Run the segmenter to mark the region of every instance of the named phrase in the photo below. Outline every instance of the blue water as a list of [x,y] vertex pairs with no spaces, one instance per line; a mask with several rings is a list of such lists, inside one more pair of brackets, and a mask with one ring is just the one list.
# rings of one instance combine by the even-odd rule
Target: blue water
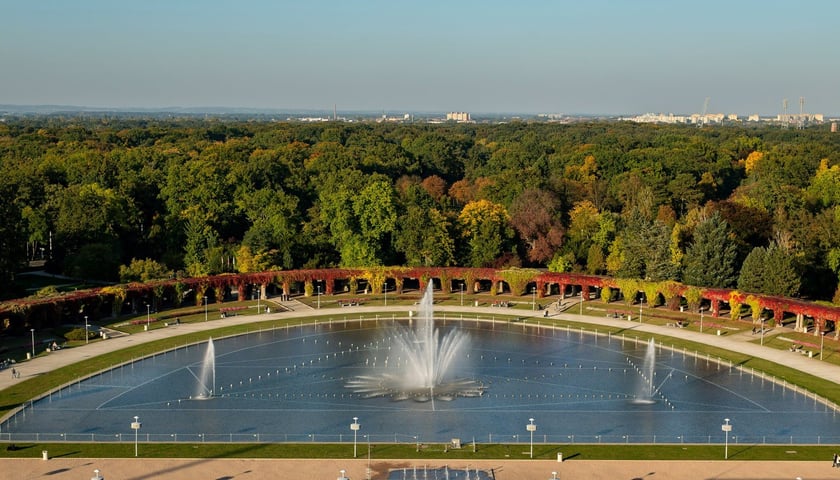
[[[487,387],[482,397],[431,402],[393,401],[388,398],[365,398],[344,386],[353,377],[396,367],[400,360],[391,348],[391,330],[381,321],[377,325],[352,322],[271,330],[225,339],[214,339],[216,355],[216,396],[208,400],[193,399],[206,344],[174,350],[128,364],[74,384],[35,403],[0,426],[0,439],[128,441],[136,434],[129,427],[136,414],[142,423],[139,440],[166,441],[354,442],[349,426],[357,416],[361,425],[356,440],[361,453],[365,442],[447,442],[456,437],[468,448],[469,443],[529,443],[532,439],[524,426],[534,417],[534,443],[567,443],[722,443],[724,417],[734,426],[728,441],[738,443],[839,443],[840,421],[833,410],[809,396],[730,366],[657,346],[652,384],[657,391],[654,404],[634,403],[641,380],[640,371],[648,346],[644,340],[589,335],[574,331],[527,327],[521,324],[482,324],[466,321],[458,327],[469,332],[472,347],[457,363],[452,377],[475,379]],[[443,332],[455,326],[451,321],[439,326]]]

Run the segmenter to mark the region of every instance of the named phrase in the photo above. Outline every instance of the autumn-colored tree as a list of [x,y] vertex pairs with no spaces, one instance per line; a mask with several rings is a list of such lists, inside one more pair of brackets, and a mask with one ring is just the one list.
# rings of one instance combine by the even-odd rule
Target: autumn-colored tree
[[559,202],[555,196],[546,191],[534,189],[528,189],[515,199],[511,207],[510,215],[512,225],[526,245],[526,256],[531,262],[543,263],[549,260],[557,249],[562,244],[563,236],[563,230],[559,215]]

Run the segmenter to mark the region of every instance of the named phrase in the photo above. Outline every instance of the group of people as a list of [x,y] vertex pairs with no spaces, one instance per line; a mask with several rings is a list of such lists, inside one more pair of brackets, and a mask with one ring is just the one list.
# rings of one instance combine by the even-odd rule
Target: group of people
[[832,466],[836,468],[839,467],[840,467],[840,455],[839,455],[835,453],[833,458],[833,462]]
[[13,378],[20,378],[20,371],[15,369],[16,368],[12,368],[11,373]]

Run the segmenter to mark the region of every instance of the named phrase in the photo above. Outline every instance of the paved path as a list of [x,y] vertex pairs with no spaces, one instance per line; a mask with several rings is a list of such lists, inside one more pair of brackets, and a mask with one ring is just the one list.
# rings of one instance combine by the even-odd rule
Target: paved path
[[[371,477],[375,480],[387,480],[389,471],[405,469],[405,477],[399,472],[396,478],[412,479],[415,466],[421,480],[423,467],[436,468],[464,469],[492,471],[496,480],[551,480],[555,471],[559,480],[579,479],[584,480],[696,480],[707,479],[794,480],[835,479],[840,477],[840,470],[831,467],[831,459],[822,462],[696,461],[608,461],[574,460],[561,463],[543,460],[429,461],[417,460],[379,460],[371,462]],[[39,479],[62,480],[78,480],[94,477],[94,469],[98,469],[105,480],[179,480],[183,479],[232,480],[260,480],[273,478],[285,480],[331,480],[339,477],[342,469],[350,480],[367,479],[367,459],[337,459],[317,460],[295,459],[93,459],[58,458],[45,461],[38,459],[0,459],[0,479],[29,480]]]
[[[291,311],[266,314],[234,316],[223,319],[213,319],[207,322],[186,323],[175,326],[155,328],[147,332],[120,336],[78,347],[59,350],[15,365],[15,369],[20,372],[20,379],[11,378],[10,368],[0,372],[0,390],[31,377],[44,374],[60,367],[120,349],[176,335],[205,331],[223,326],[286,318],[305,318],[314,316],[334,314],[337,319],[362,314],[373,314],[385,312],[407,312],[416,308],[410,306],[380,307],[352,307],[313,309],[293,300],[282,304]],[[716,346],[791,367],[824,379],[840,384],[840,366],[786,350],[772,349],[748,342],[757,338],[748,333],[717,336],[711,333],[701,333],[685,329],[653,325],[603,316],[577,315],[572,308],[569,312],[554,314],[550,317],[623,329],[626,337],[632,338],[636,332],[654,333]],[[513,315],[524,319],[527,324],[536,324],[543,321],[543,312],[513,310],[484,307],[435,306],[435,310],[438,315],[446,313],[463,313],[464,318],[477,317],[488,320],[494,316]],[[783,334],[786,329],[775,327],[772,334]]]

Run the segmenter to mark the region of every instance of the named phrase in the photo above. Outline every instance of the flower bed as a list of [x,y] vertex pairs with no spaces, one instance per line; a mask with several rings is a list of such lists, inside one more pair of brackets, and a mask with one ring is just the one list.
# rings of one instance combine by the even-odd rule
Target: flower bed
[[131,321],[130,324],[133,325],[144,325],[150,323],[158,322],[160,320],[159,319],[155,317],[151,317],[147,319],[136,319]]
[[242,310],[245,310],[250,307],[246,306],[236,306],[234,307],[225,307],[219,308],[219,312],[222,313],[227,313],[234,312]]

